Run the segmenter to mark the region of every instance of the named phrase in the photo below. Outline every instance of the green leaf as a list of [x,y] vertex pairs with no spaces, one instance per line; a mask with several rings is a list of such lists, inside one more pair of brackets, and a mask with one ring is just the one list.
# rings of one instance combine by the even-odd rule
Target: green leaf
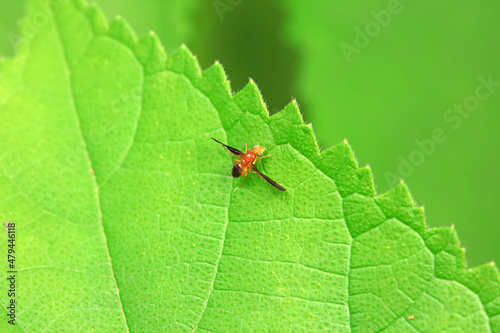
[[[500,154],[490,153],[497,150],[500,134],[497,129],[500,119],[500,91],[497,87],[473,110],[463,103],[475,98],[476,89],[483,89],[478,76],[500,82],[500,63],[498,59],[498,41],[500,2],[488,1],[481,4],[445,0],[438,3],[429,1],[365,1],[361,3],[341,1],[305,1],[281,0],[287,19],[283,28],[290,44],[300,53],[293,93],[304,107],[305,118],[312,122],[320,144],[328,146],[347,137],[355,149],[361,165],[369,163],[375,176],[378,192],[387,191],[403,177],[418,203],[425,203],[430,225],[445,226],[452,222],[456,224],[463,245],[467,247],[468,262],[474,266],[489,260],[500,261],[500,244],[498,240],[500,215],[496,208],[500,181],[497,170],[500,160]],[[443,130],[444,140],[435,141],[432,132]],[[343,50],[350,47],[356,51],[352,53]],[[460,50],[451,56],[449,50]],[[272,92],[265,90],[266,98]]]
[[[44,7],[44,1],[31,0],[24,26],[33,25],[35,33],[22,44],[15,59],[3,61],[0,68],[0,215],[16,223],[17,323],[26,332],[51,331],[303,331],[307,330],[328,331],[500,331],[500,276],[493,263],[467,270],[464,253],[453,228],[427,229],[423,208],[416,207],[406,186],[402,183],[387,193],[377,196],[369,168],[360,168],[347,141],[319,153],[312,127],[304,124],[295,100],[271,118],[254,81],[234,95],[219,62],[202,73],[196,60],[184,46],[167,57],[154,33],[139,40],[122,18],[108,24],[98,9],[76,0]],[[283,193],[251,174],[241,190],[239,179],[230,178],[232,159],[211,136],[240,149],[260,142],[273,157],[259,162],[259,169],[289,189]],[[4,308],[10,301],[5,292],[0,295]],[[0,249],[7,249],[6,237],[0,237]],[[6,279],[2,279],[1,290],[8,290]]]

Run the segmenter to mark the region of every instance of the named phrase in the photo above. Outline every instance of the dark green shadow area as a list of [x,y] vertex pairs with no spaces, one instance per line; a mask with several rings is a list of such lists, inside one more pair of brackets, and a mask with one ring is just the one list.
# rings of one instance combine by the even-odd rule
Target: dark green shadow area
[[[233,91],[238,91],[246,85],[250,77],[259,85],[271,113],[275,113],[283,108],[292,99],[296,70],[298,63],[298,53],[287,44],[283,37],[283,26],[286,19],[285,14],[278,1],[260,0],[251,1],[247,0],[236,6],[220,9],[215,1],[206,1],[196,17],[197,29],[200,33],[199,38],[189,47],[198,57],[203,68],[209,67],[215,60],[219,60],[223,65],[230,80]],[[227,3],[226,0],[218,3]]]

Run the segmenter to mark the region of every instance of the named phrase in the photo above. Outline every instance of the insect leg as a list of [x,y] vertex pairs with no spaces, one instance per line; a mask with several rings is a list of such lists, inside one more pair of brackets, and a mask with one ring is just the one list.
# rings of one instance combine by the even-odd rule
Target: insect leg
[[[248,175],[248,169],[246,169],[242,172],[244,173],[244,177],[241,184],[241,188],[243,188],[243,185],[247,175]],[[251,169],[250,172],[252,172]]]
[[270,154],[272,155],[269,155],[261,157],[256,158],[255,162],[257,162],[257,161],[262,159],[265,158],[269,157],[274,156],[274,154]]

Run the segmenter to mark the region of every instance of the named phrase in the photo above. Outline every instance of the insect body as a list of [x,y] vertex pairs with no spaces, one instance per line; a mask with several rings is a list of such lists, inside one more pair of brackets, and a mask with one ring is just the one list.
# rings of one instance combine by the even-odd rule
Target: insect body
[[279,190],[282,191],[286,191],[286,189],[270,178],[259,171],[255,165],[258,160],[269,157],[274,155],[270,155],[261,157],[265,150],[266,149],[258,145],[254,146],[249,152],[247,146],[245,153],[235,148],[226,145],[216,139],[212,138],[215,141],[219,143],[228,149],[232,153],[240,158],[235,160],[236,162],[232,170],[232,177],[238,178],[244,175],[244,178],[242,184],[242,188],[244,180],[249,172],[257,174]]

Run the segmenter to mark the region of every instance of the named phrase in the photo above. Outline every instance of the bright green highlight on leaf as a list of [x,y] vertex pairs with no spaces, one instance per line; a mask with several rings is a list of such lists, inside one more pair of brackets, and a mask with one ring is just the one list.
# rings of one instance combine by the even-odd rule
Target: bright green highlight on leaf
[[[2,62],[0,70],[0,215],[18,224],[19,284],[18,324],[27,332],[72,330],[121,331],[345,331],[479,331],[500,331],[500,277],[493,263],[465,271],[465,258],[454,229],[426,229],[423,208],[416,207],[405,184],[377,197],[369,168],[360,168],[346,141],[319,154],[312,128],[304,124],[295,101],[270,118],[257,86],[252,82],[234,96],[221,65],[217,63],[203,73],[185,46],[167,57],[154,34],[138,40],[122,18],[108,24],[98,9],[76,0],[63,5],[54,0],[53,15],[21,46],[15,59]],[[286,187],[288,192],[279,191],[252,174],[247,178],[244,188],[234,191],[241,183],[230,176],[232,160],[211,136],[240,149],[260,142],[274,157],[261,161],[258,168]],[[32,0],[26,25],[45,10]],[[4,293],[0,299],[4,308],[9,300]],[[1,238],[0,248],[6,248],[6,237]]]

